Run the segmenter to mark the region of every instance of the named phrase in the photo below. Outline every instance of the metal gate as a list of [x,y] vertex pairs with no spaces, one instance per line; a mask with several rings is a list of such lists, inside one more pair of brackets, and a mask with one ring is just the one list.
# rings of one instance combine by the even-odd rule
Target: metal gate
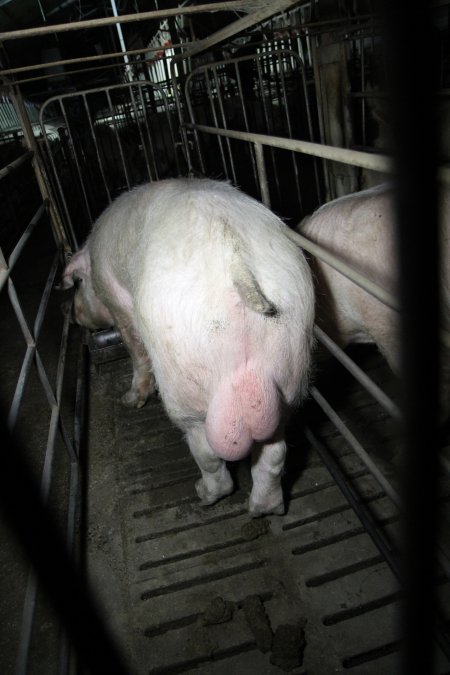
[[[179,175],[184,165],[180,139],[176,139],[174,128],[176,113],[174,104],[158,84],[142,81],[88,90],[49,99],[42,108],[40,114],[41,127],[45,142],[45,160],[57,203],[74,246],[85,237],[97,216],[119,194],[141,183]],[[55,140],[47,131],[50,120],[57,129],[59,138]]]
[[[238,138],[205,136],[195,128],[199,125],[287,138],[294,138],[315,141],[319,139],[318,121],[312,72],[307,73],[299,54],[291,50],[275,49],[268,43],[257,53],[198,66],[186,78],[184,90],[189,122],[194,125],[195,152],[191,153],[193,165],[201,174],[223,176],[253,195],[260,192],[257,168],[259,159],[252,147],[238,142]],[[320,203],[324,189],[321,168],[317,159],[270,147],[265,149],[267,169],[272,201],[276,210],[281,210],[284,216],[302,217]],[[238,51],[250,51],[253,47],[246,45]]]

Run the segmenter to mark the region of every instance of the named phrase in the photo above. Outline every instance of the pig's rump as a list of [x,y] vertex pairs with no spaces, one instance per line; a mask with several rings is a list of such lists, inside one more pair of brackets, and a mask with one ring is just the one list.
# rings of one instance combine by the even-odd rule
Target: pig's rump
[[[170,211],[165,213],[164,227],[156,227],[149,242],[148,261],[159,259],[163,264],[149,265],[138,293],[137,308],[141,323],[141,332],[150,354],[161,395],[170,416],[185,430],[196,420],[206,423],[207,439],[216,454],[225,459],[238,459],[247,454],[253,441],[266,441],[272,438],[280,424],[285,404],[292,404],[307,386],[313,296],[309,286],[305,289],[305,276],[309,282],[309,273],[303,258],[281,230],[278,219],[268,221],[265,210],[248,215],[247,198],[221,212],[218,197],[202,194],[200,207],[193,198],[185,207],[183,223],[171,218]],[[255,281],[255,286],[268,302],[271,312],[258,311],[248,305],[241,289],[236,287],[236,268],[240,265]],[[178,208],[174,197],[173,208]]]

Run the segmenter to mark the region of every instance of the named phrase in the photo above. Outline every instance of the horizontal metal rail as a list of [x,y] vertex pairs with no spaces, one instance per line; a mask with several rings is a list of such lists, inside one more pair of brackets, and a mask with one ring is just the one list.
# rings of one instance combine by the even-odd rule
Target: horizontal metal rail
[[[382,155],[326,145],[312,142],[254,133],[227,129],[219,129],[209,126],[184,122],[185,127],[210,134],[222,136],[253,143],[259,143],[265,146],[295,151],[312,156],[385,173],[393,173],[392,164],[389,158]],[[450,184],[450,168],[441,165],[438,169],[438,178],[442,183]]]
[[[144,48],[114,52],[69,59],[63,59],[55,61],[51,61],[51,67],[65,66],[93,62],[103,61],[108,59],[117,58],[123,59],[124,56],[131,56],[150,53],[148,52],[160,52],[179,49],[185,47],[185,43],[180,43],[172,44],[166,45],[159,45],[156,47],[149,46]],[[27,66],[17,67],[0,70],[0,77],[14,74],[27,73],[33,71],[45,69],[49,67],[49,62],[42,62]],[[138,63],[143,63],[141,59]],[[61,76],[61,71],[58,75]]]
[[316,244],[297,232],[290,230],[289,237],[293,239],[297,244],[339,272],[365,290],[377,299],[392,309],[399,311],[399,304],[396,298],[377,284],[369,280],[362,274],[356,271],[335,255],[330,253],[321,246]]
[[[219,129],[210,126],[185,122],[186,127],[210,134],[222,136],[253,143],[259,143],[264,146],[296,151],[316,157],[382,172],[392,172],[391,161],[385,156],[321,144],[313,142],[254,133],[227,129]],[[450,183],[450,169],[447,169],[448,181]]]
[[[255,7],[255,0],[233,0],[225,2],[218,2],[209,4],[191,5],[181,7],[122,15],[118,17],[113,16],[96,19],[43,26],[0,33],[0,41],[6,41],[66,32],[128,23],[145,21],[155,19],[162,19],[173,16],[188,15],[221,11],[249,11]],[[280,10],[288,4],[293,4],[294,1],[274,3],[282,6]]]
[[401,508],[401,501],[397,492],[381,472],[360,443],[349,429],[341,418],[332,407],[315,386],[310,388],[310,393],[312,397],[339,431],[364,464],[387,495],[395,505]]
[[389,415],[396,419],[401,419],[401,414],[400,409],[391,398],[386,395],[383,391],[355,362],[320,328],[317,324],[314,328],[314,335],[323,346],[340,362],[383,408]]
[[28,151],[9,164],[4,167],[0,170],[0,180],[9,175],[15,171],[19,168],[25,163],[33,157],[33,151]]

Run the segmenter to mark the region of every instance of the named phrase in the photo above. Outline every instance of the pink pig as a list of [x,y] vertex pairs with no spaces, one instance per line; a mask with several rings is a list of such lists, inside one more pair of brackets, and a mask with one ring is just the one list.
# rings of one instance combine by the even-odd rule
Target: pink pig
[[287,226],[267,208],[227,183],[206,179],[170,179],[137,188],[116,200],[99,218],[82,250],[73,257],[63,274],[66,288],[81,278],[75,296],[75,319],[91,328],[116,325],[130,351],[134,369],[132,388],[125,396],[125,403],[141,406],[154,388],[153,372],[168,415],[182,429],[203,477],[195,485],[202,504],[211,504],[232,491],[233,484],[225,461],[239,460],[252,452],[252,489],[248,508],[253,515],[284,512],[281,478],[286,451],[284,428],[289,410],[301,401],[307,390],[314,314],[314,294],[309,267],[300,249],[289,239]]
[[[393,210],[393,190],[390,184],[385,183],[366,190],[341,197],[325,204],[301,222],[297,229],[303,235],[340,259],[394,296],[397,292],[398,270],[395,247],[395,216]],[[323,261],[314,257],[313,264],[316,287],[317,309],[317,322],[342,348],[351,343],[375,343],[383,354],[394,371],[399,371],[400,348],[398,331],[399,317],[398,312],[388,307]],[[450,329],[450,187],[442,186],[440,193],[440,212],[442,312],[443,328]],[[425,222],[422,236],[427,237]],[[444,367],[449,359],[444,354]]]

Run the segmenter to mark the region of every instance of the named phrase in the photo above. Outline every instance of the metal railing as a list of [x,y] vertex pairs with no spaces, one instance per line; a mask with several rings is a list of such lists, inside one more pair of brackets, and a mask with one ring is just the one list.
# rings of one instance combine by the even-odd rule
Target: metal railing
[[[159,85],[145,81],[102,87],[50,98],[43,106],[39,115],[45,140],[45,157],[55,196],[74,247],[85,237],[97,216],[120,193],[140,183],[180,174],[183,160],[179,142],[175,138],[173,123],[173,105]],[[58,142],[52,141],[45,132],[45,121],[47,116],[60,119]]]
[[[55,301],[52,291],[62,256],[61,247],[55,244],[55,251],[50,261],[43,257],[42,266],[47,265],[46,275],[34,317],[30,319],[29,312],[24,309],[24,301],[29,301],[15,282],[16,267],[30,259],[33,237],[41,238],[49,229],[48,201],[40,204],[10,253],[6,256],[0,246],[0,293],[7,297],[15,319],[18,323],[24,342],[24,356],[17,355],[17,346],[12,329],[6,330],[6,317],[3,318],[4,333],[2,341],[3,358],[16,366],[18,373],[15,385],[4,378],[2,387],[14,390],[7,408],[7,428],[13,439],[23,423],[21,412],[25,405],[36,408],[36,415],[27,418],[27,434],[34,461],[41,465],[39,494],[43,504],[48,504],[55,464],[63,456],[68,477],[69,490],[61,501],[66,521],[66,549],[72,556],[76,548],[75,533],[78,514],[77,505],[79,496],[80,464],[81,413],[83,408],[84,386],[79,373],[75,401],[75,410],[63,410],[63,388],[68,367],[67,360],[69,344],[69,320],[61,316],[61,329],[59,351],[50,358],[41,355],[41,332],[50,308]],[[17,657],[16,673],[26,673],[30,654],[38,588],[38,582],[34,571],[30,569],[24,599],[19,646]],[[0,172],[0,179],[6,178],[31,157],[33,153],[27,153]],[[46,440],[39,447],[42,429],[46,429]],[[67,658],[67,643],[62,643],[61,654],[65,653]],[[37,383],[30,386],[31,375]],[[70,423],[68,427],[66,420],[68,416]],[[5,390],[2,398],[8,396]],[[10,514],[13,520],[17,514]],[[23,279],[23,269],[20,273]]]
[[[263,146],[285,148],[294,152],[307,153],[321,158],[388,173],[392,171],[391,162],[386,156],[289,139],[272,137],[210,126],[185,123],[186,127],[200,133],[236,139],[244,143],[252,144],[258,160],[256,167],[261,200],[270,208],[271,202]],[[318,388],[314,386],[310,390],[311,396],[352,449],[358,456],[385,493],[399,509],[399,518],[402,511],[402,500],[397,490],[391,484],[355,435],[333,408]],[[397,577],[401,579],[401,572],[397,556],[391,544],[370,520],[370,515],[353,494],[348,494],[345,476],[341,476],[334,459],[312,430],[308,428],[307,437],[318,452],[354,506],[355,510]],[[296,232],[291,232],[291,237],[304,249],[341,273],[385,305],[396,310],[400,309],[398,299],[322,247]],[[336,358],[394,419],[401,420],[401,410],[345,353],[316,325],[315,335],[319,342]],[[436,554],[441,571],[450,579],[450,561],[448,553],[438,546]],[[437,641],[444,652],[450,659],[450,646],[444,632],[438,632]],[[443,166],[437,171],[439,180],[450,185],[450,168]],[[450,334],[446,330],[440,329],[441,342],[446,348],[450,348]],[[448,473],[448,462],[441,457],[441,467]]]
[[[314,129],[317,125],[317,111],[311,107],[313,82],[307,79],[303,62],[295,51],[267,48],[255,54],[245,55],[196,67],[187,77],[184,88],[187,111],[194,135],[195,153],[191,153],[191,164],[203,174],[220,175],[242,186],[249,192],[257,192],[260,188],[258,166],[260,159],[257,148],[251,145],[249,154],[241,145],[238,149],[232,140],[237,136],[216,136],[216,144],[205,142],[205,137],[198,133],[204,126],[289,138],[303,138],[308,141],[316,141]],[[267,146],[272,197],[276,208],[290,201],[292,214],[305,213],[323,200],[323,180],[320,165],[315,157],[310,160],[284,147],[288,152],[279,152],[282,146]],[[266,180],[263,189],[268,192],[269,186]],[[241,49],[252,49],[245,45]]]

